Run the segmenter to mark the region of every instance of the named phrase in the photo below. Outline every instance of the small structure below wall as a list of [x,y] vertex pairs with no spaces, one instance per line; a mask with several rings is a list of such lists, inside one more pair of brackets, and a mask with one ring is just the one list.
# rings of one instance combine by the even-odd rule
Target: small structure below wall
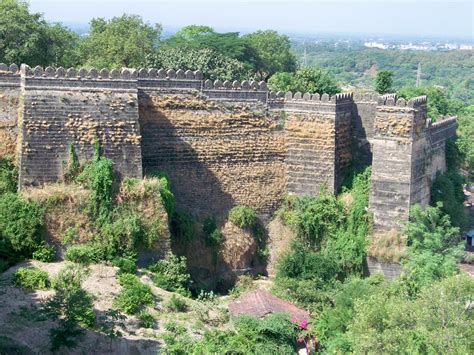
[[229,304],[228,309],[233,316],[242,315],[251,315],[260,318],[272,313],[285,312],[290,314],[291,321],[297,324],[301,324],[307,322],[309,322],[310,316],[308,312],[295,306],[294,304],[274,296],[263,290],[257,290],[255,291],[247,292]]
[[399,263],[378,261],[376,258],[366,257],[366,268],[365,273],[368,275],[372,275],[376,273],[382,273],[387,280],[392,281],[401,275],[401,266]]

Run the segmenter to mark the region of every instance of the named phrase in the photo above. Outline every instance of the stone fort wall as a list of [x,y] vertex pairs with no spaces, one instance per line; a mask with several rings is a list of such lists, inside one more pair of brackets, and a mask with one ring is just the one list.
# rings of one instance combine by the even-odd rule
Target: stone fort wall
[[[333,96],[313,94],[269,92],[264,82],[203,81],[201,72],[147,69],[118,71],[52,68],[6,66],[0,64],[0,135],[7,136],[15,143],[20,170],[20,186],[40,184],[59,180],[68,161],[68,148],[72,143],[81,163],[92,156],[92,141],[98,137],[104,154],[112,159],[119,175],[140,177],[143,173],[162,172],[169,176],[178,207],[200,218],[226,216],[228,210],[237,203],[250,205],[263,215],[270,215],[278,206],[285,194],[315,195],[323,185],[330,191],[337,191],[350,165],[373,165],[373,174],[370,207],[374,214],[376,228],[387,229],[396,226],[396,221],[407,218],[408,208],[413,202],[426,203],[429,199],[429,184],[437,172],[445,169],[445,140],[455,133],[456,123],[452,118],[433,124],[426,119],[426,98],[407,101],[390,96],[339,94]],[[0,143],[0,147],[12,151],[12,144]]]

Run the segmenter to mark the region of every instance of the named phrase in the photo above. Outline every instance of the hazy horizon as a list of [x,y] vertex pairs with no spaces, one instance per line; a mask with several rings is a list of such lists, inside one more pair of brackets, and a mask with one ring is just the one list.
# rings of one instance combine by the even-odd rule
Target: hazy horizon
[[335,34],[358,35],[366,34],[417,38],[428,37],[474,40],[474,6],[472,1],[419,1],[415,2],[405,1],[310,1],[306,0],[286,1],[259,0],[254,2],[230,0],[212,1],[167,1],[137,0],[133,1],[117,0],[104,0],[100,1],[86,0],[81,1],[49,0],[29,0],[31,11],[44,13],[46,20],[71,25],[75,24],[86,25],[93,17],[102,17],[107,19],[127,13],[140,15],[146,22],[162,24],[164,29],[169,31],[191,24],[208,25],[222,31],[231,30],[245,32],[261,29],[273,29],[287,33],[313,35]]

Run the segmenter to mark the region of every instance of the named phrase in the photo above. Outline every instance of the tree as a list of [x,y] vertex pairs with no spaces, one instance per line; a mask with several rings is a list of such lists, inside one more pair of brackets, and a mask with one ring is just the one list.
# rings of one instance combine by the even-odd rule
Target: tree
[[2,0],[0,3],[0,62],[9,63],[26,63],[31,66],[40,65],[59,65],[68,66],[77,64],[77,57],[74,53],[79,37],[71,31],[60,25],[49,25],[39,13],[30,13],[26,2],[18,0]]
[[295,56],[291,52],[291,46],[289,38],[284,35],[280,35],[275,31],[268,30],[266,31],[258,31],[243,36],[241,37],[245,40],[249,47],[253,67],[256,74],[261,80],[268,80],[275,72],[292,72],[296,70],[297,65]]
[[175,48],[180,48],[184,47],[198,50],[208,48],[226,57],[238,60],[241,62],[246,62],[250,63],[248,54],[247,45],[243,39],[239,37],[239,32],[218,33],[213,28],[206,26],[191,25],[183,28],[168,39],[165,43],[165,45]]
[[157,53],[147,56],[147,67],[174,69],[193,70],[199,70],[203,72],[204,77],[213,80],[217,79],[224,80],[239,80],[248,79],[251,74],[246,69],[244,64],[235,59],[227,57],[209,48],[204,48],[198,49],[185,46],[177,47],[164,46],[159,49]]
[[392,91],[393,77],[393,72],[388,70],[383,70],[378,72],[375,81],[375,89],[378,93],[383,94],[384,94],[388,93]]
[[133,67],[138,67],[145,66],[146,62],[146,56],[152,53],[157,49],[161,32],[161,25],[157,24],[153,26],[144,22],[139,15],[123,15],[120,17],[115,17],[108,21],[102,18],[91,19],[90,28],[90,34],[84,40],[81,46],[81,54],[84,64],[99,68],[106,67],[110,68]]
[[459,228],[452,226],[449,216],[445,214],[441,211],[441,204],[435,207],[429,206],[423,209],[420,205],[414,205],[410,211],[410,217],[405,232],[407,236],[408,246],[408,258],[403,263],[403,273],[401,277],[402,288],[404,288],[409,295],[416,295],[422,287],[429,285],[435,281],[453,275],[459,271],[457,264],[460,258],[462,247],[462,243]]
[[327,93],[332,95],[341,91],[333,77],[323,70],[305,67],[298,70],[294,73],[282,72],[275,73],[269,80],[269,86],[271,90],[284,92],[289,91],[297,92],[298,91],[303,93],[307,92],[320,94]]
[[349,330],[347,336],[351,344],[353,353],[376,354],[388,353],[393,354],[466,354],[472,352],[472,346],[474,339],[472,332],[473,316],[472,310],[469,305],[474,291],[474,281],[468,276],[461,275],[450,277],[432,284],[421,291],[417,299],[413,300],[405,297],[401,294],[387,289],[355,302],[355,314],[349,325]]
[[[414,97],[425,95],[427,96],[428,116],[434,121],[440,117],[448,114],[449,104],[448,98],[446,92],[439,88],[431,86],[423,87],[406,86],[397,91],[397,95],[406,99],[410,99]],[[455,114],[455,112],[451,112],[449,113]]]
[[463,165],[467,168],[469,173],[471,177],[474,177],[474,139],[471,138],[474,137],[474,105],[470,105],[461,110],[458,114],[458,131],[457,129],[458,139],[456,140],[456,144],[464,159]]

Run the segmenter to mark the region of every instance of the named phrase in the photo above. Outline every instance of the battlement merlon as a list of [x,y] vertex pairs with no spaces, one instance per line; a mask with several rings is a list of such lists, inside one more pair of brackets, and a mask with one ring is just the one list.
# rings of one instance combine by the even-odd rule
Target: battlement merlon
[[7,89],[15,89],[20,88],[20,75],[18,66],[15,64],[7,65],[3,63],[0,63],[0,88]]
[[421,138],[427,131],[428,126],[427,111],[427,105],[426,96],[422,96],[413,98],[408,101],[402,98],[397,98],[396,95],[391,94],[378,97],[374,125],[374,137],[383,137],[384,139],[403,140],[416,140]]

